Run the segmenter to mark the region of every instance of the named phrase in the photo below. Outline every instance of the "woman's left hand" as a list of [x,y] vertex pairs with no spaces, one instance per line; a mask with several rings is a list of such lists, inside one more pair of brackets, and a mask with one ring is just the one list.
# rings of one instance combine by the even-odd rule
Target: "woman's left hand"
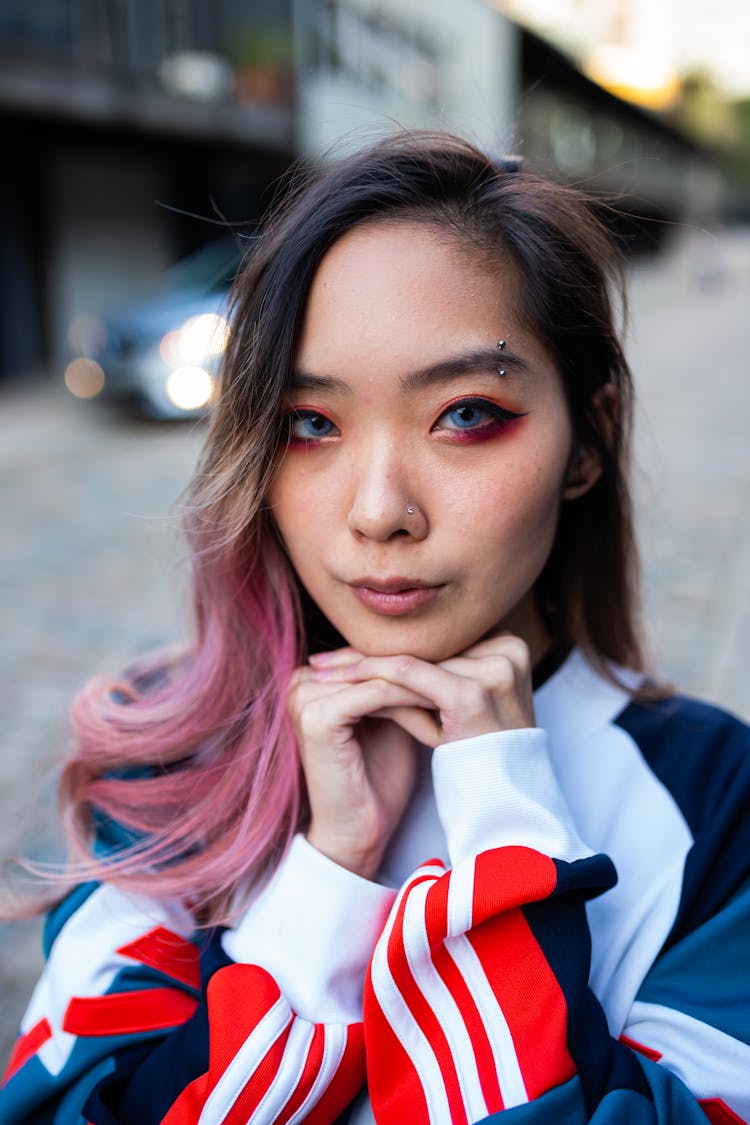
[[428,711],[418,707],[401,707],[388,710],[387,714],[419,741],[433,747],[440,744],[498,731],[535,726],[529,650],[524,641],[513,635],[505,634],[481,641],[453,658],[433,664],[413,656],[363,657],[351,649],[344,649],[325,657],[312,658],[313,675],[350,682],[379,679],[407,688],[432,702],[435,710]]

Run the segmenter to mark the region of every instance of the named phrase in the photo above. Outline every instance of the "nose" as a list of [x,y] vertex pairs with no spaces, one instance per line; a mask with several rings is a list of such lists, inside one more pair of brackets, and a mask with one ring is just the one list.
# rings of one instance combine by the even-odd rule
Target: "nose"
[[414,474],[408,470],[407,459],[392,441],[369,449],[349,470],[351,474],[350,506],[348,516],[348,528],[355,537],[385,542],[395,537],[408,537],[418,540],[424,539],[429,529],[425,508],[412,481]]

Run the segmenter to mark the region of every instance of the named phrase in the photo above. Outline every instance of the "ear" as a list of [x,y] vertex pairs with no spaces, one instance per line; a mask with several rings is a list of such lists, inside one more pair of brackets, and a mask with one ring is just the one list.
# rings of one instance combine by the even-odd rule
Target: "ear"
[[[602,467],[600,455],[595,449],[575,443],[569,461],[563,491],[563,500],[577,499],[591,489],[601,475]],[[615,385],[607,382],[597,393],[594,398],[594,406],[599,418],[599,429],[606,443],[610,444],[614,437],[619,411],[619,394]]]

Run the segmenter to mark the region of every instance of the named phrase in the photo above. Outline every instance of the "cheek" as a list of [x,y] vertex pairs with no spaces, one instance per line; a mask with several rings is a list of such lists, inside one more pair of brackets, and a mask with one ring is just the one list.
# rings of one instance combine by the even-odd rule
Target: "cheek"
[[278,531],[293,562],[301,544],[310,541],[319,522],[315,517],[317,506],[311,503],[302,481],[292,480],[282,471],[269,491],[267,499],[270,510]]
[[469,525],[475,529],[475,537],[466,535],[465,544],[470,552],[473,544],[481,543],[483,552],[491,557],[494,549],[498,550],[498,563],[504,566],[538,565],[539,556],[548,554],[553,541],[562,500],[565,464],[561,455],[551,458],[525,459],[522,465],[509,465],[503,470],[467,483],[452,500],[452,521],[458,535],[463,536]]

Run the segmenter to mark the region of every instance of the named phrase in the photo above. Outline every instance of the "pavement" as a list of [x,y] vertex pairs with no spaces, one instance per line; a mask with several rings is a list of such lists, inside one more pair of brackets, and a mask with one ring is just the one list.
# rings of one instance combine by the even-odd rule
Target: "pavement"
[[[73,398],[49,379],[0,392],[0,489],[3,535],[0,544],[0,594],[3,613],[0,649],[0,854],[50,860],[60,855],[54,793],[59,760],[68,742],[67,713],[71,698],[86,678],[101,671],[114,673],[134,655],[181,634],[185,593],[178,531],[180,494],[196,460],[202,436],[201,426],[146,423],[114,415]],[[643,552],[645,620],[656,669],[674,683],[750,718],[750,359],[750,232],[675,231],[669,254],[631,267],[631,323],[627,339],[639,397],[639,428],[635,452],[639,526]],[[0,927],[0,1068],[40,968],[40,921]]]

